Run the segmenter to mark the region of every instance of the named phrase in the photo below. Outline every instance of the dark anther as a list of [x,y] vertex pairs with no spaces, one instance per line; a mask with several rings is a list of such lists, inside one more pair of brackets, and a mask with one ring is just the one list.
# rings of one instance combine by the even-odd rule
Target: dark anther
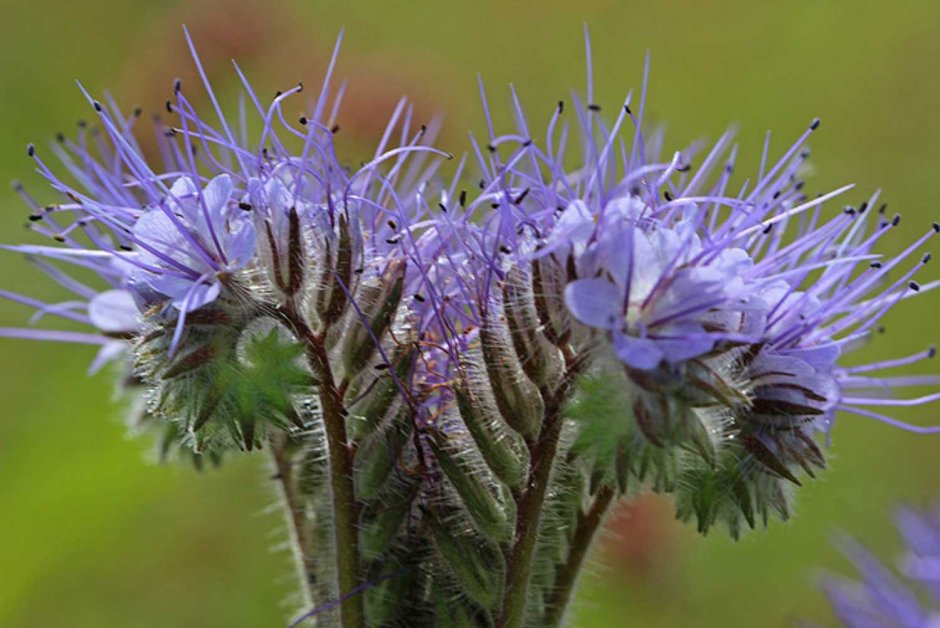
[[812,122],[809,128],[814,131],[819,128],[821,122],[819,118],[815,118]]
[[331,133],[335,135],[335,134],[339,132],[340,128],[341,127],[337,124],[335,124],[330,130]]
[[42,220],[44,216],[40,213],[35,213],[30,215],[28,219],[29,219],[30,222],[36,222]]
[[361,275],[364,271],[365,269],[362,267],[356,269],[352,272],[357,275]]
[[478,183],[478,185],[480,189],[484,189],[486,186],[485,180],[484,179],[480,179]]
[[174,93],[179,93],[181,90],[181,79],[177,78],[174,82]]
[[930,346],[928,349],[927,353],[927,357],[929,358],[933,358],[936,356],[937,350],[936,346]]
[[780,189],[776,190],[772,196],[773,199],[775,200],[779,198],[781,196],[782,192]]
[[401,239],[397,237],[393,237],[393,238],[386,239],[386,243],[392,245],[397,244],[400,240]]
[[491,203],[491,208],[496,209],[497,209],[500,207],[500,203],[498,202],[495,202]]
[[801,159],[806,159],[810,156],[810,152],[808,149],[806,150],[801,151],[799,155]]
[[862,214],[866,212],[868,208],[868,204],[866,200],[860,204],[858,211],[861,215]]
[[511,248],[505,245],[500,245],[499,249],[502,253],[506,254],[510,254],[511,252]]
[[53,237],[54,240],[60,243],[66,243],[66,239],[63,235],[59,234],[58,234],[54,236]]
[[277,90],[274,97],[275,99],[279,98],[282,94],[283,93],[281,90]]
[[143,111],[142,107],[138,106],[136,106],[133,110],[132,114],[134,118],[138,118],[142,115]]
[[119,249],[122,251],[126,252],[130,252],[133,250],[131,246],[125,245],[119,245]]
[[35,154],[35,148],[34,144],[30,143],[27,147],[27,155],[32,158]]
[[601,106],[593,103],[588,105],[588,109],[591,111],[598,112],[601,110]]
[[850,206],[846,206],[843,210],[844,213],[850,215],[854,215],[856,214],[856,210],[855,208]]
[[901,221],[901,215],[899,214],[895,214],[895,215],[891,222],[892,226],[895,227],[899,225]]
[[876,269],[880,269],[883,266],[882,262],[876,261],[870,263],[870,268]]
[[386,363],[380,363],[374,367],[376,371],[380,371],[388,369],[388,364]]
[[304,85],[302,81],[298,81],[298,82],[297,86],[300,92],[304,91]]
[[496,148],[493,144],[488,144],[487,147],[487,149],[491,152],[495,153],[497,149]]
[[930,262],[932,258],[932,254],[928,252],[923,255],[921,262],[922,264],[926,264]]
[[250,203],[244,202],[239,202],[238,205],[239,208],[244,211],[250,211],[254,208],[253,207]]
[[419,294],[415,293],[412,297],[417,301],[422,303],[426,301],[425,297]]
[[771,223],[766,226],[762,231],[762,233],[766,235],[766,234],[770,233],[775,223]]
[[686,163],[680,165],[676,167],[676,171],[682,173],[690,171],[692,167],[690,163]]
[[524,142],[523,141],[522,147],[525,148],[526,148],[532,145],[533,144],[533,140],[531,139],[529,139]]
[[932,225],[933,230],[937,233],[940,233],[940,223],[936,222],[933,222]]
[[427,132],[427,128],[426,124],[422,124],[420,128],[420,135],[422,136]]
[[459,195],[459,204],[461,207],[465,207],[467,192],[466,194],[466,190],[461,190],[461,191]]
[[392,220],[388,220],[387,223],[390,228],[397,231],[398,227],[397,223],[396,223]]
[[559,99],[557,107],[557,110],[559,114],[563,113],[564,109],[564,101]]
[[671,202],[673,200],[673,196],[672,195],[668,190],[664,190],[663,195],[665,199],[667,202]]
[[102,112],[103,108],[100,102],[94,100],[93,105],[94,107],[97,112]]
[[625,104],[624,106],[624,110],[628,116],[629,115],[632,116],[632,111],[629,105]]
[[441,202],[439,202],[438,205],[441,210],[442,211],[446,213],[447,212],[447,208],[445,204]]
[[915,281],[911,281],[909,284],[909,288],[917,293],[920,289],[920,285]]
[[173,113],[173,106],[171,101],[167,100],[165,104],[166,110],[169,113]]
[[805,185],[805,181],[801,180],[794,185],[794,189],[795,191],[799,191],[803,189]]
[[517,205],[521,204],[529,193],[531,188],[527,188],[512,202]]
[[308,122],[308,120],[306,116],[300,116],[299,121],[300,124],[306,126]]
[[64,144],[66,140],[66,138],[64,134],[60,132],[56,134],[56,140],[60,143]]
[[77,121],[77,127],[81,129],[85,129],[87,126],[87,121],[81,119]]

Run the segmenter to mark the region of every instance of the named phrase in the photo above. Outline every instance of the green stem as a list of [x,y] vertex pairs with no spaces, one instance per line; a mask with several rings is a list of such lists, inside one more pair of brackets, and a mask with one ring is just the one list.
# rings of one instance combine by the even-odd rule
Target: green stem
[[298,494],[296,480],[291,459],[285,448],[285,438],[272,435],[268,448],[284,511],[294,559],[303,600],[303,607],[306,609],[314,607],[313,576],[312,565],[310,561],[311,545],[309,522],[305,515],[305,510],[302,497]]
[[542,428],[536,442],[531,448],[531,466],[525,490],[518,502],[515,541],[507,563],[507,575],[501,614],[497,625],[501,628],[517,628],[523,625],[530,574],[539,534],[544,501],[557,451],[562,424],[559,400],[555,397],[546,400],[546,408]]
[[551,627],[560,626],[585,558],[599,528],[613,500],[615,490],[607,485],[599,489],[594,501],[588,511],[579,513],[567,560],[556,567],[555,583],[547,604],[547,610],[543,625]]
[[336,385],[322,335],[316,335],[291,305],[280,310],[304,343],[308,361],[318,383],[317,388],[327,440],[337,572],[338,591],[340,598],[347,596],[340,606],[342,628],[361,628],[365,625],[363,597],[352,593],[357,590],[360,584],[359,572],[358,521],[359,508],[355,497],[353,481],[353,464],[354,446],[348,442],[342,396]]

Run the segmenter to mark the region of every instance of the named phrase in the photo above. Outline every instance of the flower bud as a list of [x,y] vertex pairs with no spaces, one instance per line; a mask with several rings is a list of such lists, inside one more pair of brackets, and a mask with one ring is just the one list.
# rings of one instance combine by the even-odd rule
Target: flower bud
[[444,520],[428,509],[423,509],[423,521],[430,530],[435,546],[460,584],[467,597],[484,608],[494,608],[499,602],[505,570],[505,560],[502,553],[495,544],[479,536],[462,532],[454,519]]
[[558,348],[550,343],[543,333],[536,309],[531,277],[521,266],[514,266],[506,272],[503,293],[503,300],[508,326],[520,364],[529,378],[539,386],[553,388],[558,384],[564,369],[563,359]]
[[512,527],[507,519],[505,507],[482,480],[480,469],[475,468],[469,459],[472,453],[457,445],[455,438],[451,438],[440,431],[434,430],[426,441],[431,449],[440,468],[458,494],[467,512],[481,532],[491,539],[498,542],[506,541],[511,535]]
[[540,391],[521,368],[504,318],[490,314],[484,322],[480,330],[480,342],[482,354],[497,407],[504,420],[515,430],[528,440],[538,434],[544,410],[544,404]]

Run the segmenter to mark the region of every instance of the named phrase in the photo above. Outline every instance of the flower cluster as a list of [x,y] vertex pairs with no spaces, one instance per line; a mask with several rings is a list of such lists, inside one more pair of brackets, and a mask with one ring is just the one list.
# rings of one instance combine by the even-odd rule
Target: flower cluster
[[[805,144],[818,120],[773,164],[766,147],[757,175],[732,193],[735,148],[726,134],[704,155],[691,148],[660,159],[662,136],[644,136],[645,87],[635,114],[628,96],[609,127],[589,90],[554,109],[543,139],[535,138],[514,92],[516,130],[497,135],[484,97],[488,142],[475,141],[448,181],[436,174],[450,154],[432,147],[436,125],[415,127],[405,100],[396,108],[372,159],[352,172],[336,154],[333,138],[342,87],[329,104],[332,63],[311,114],[289,123],[282,103],[304,89],[301,83],[264,103],[239,70],[247,105],[238,126],[228,122],[192,50],[219,122],[199,118],[178,81],[166,106],[170,122],[155,118],[161,166],[155,167],[133,131],[139,118],[88,97],[99,119],[98,142],[86,130],[51,147],[65,174],[57,174],[32,145],[28,154],[62,201],[43,207],[24,191],[33,228],[56,244],[7,246],[26,255],[76,297],[53,305],[3,291],[1,296],[89,327],[90,331],[0,328],[0,335],[101,345],[93,369],[115,359],[128,365],[128,388],[144,399],[144,422],[162,427],[164,452],[177,445],[216,460],[224,449],[269,449],[288,509],[307,606],[333,600],[317,612],[340,616],[344,625],[433,624],[443,612],[456,624],[551,625],[560,622],[588,545],[612,500],[643,485],[675,494],[679,518],[694,519],[702,532],[721,522],[735,535],[775,515],[788,518],[793,487],[826,465],[816,436],[829,433],[839,410],[927,433],[870,408],[934,402],[940,395],[895,400],[891,391],[936,380],[869,375],[933,356],[932,349],[893,361],[847,366],[843,356],[869,338],[891,306],[936,284],[919,285],[912,277],[930,258],[919,250],[940,228],[936,223],[899,255],[884,259],[876,250],[882,236],[901,222],[870,200],[832,213],[826,204],[851,186],[811,198],[804,193]],[[462,189],[470,161],[480,173],[475,194]],[[66,270],[97,274],[99,286],[86,285]]]

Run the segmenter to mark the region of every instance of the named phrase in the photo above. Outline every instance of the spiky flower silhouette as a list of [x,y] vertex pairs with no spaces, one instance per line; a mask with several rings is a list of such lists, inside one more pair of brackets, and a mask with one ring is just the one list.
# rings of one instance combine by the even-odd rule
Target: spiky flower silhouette
[[[329,102],[334,57],[312,112],[291,123],[282,111],[285,99],[304,90],[301,84],[264,103],[240,73],[247,105],[238,125],[229,124],[192,49],[218,122],[199,118],[178,82],[166,107],[171,118],[156,123],[162,165],[149,161],[132,132],[140,112],[128,117],[88,96],[104,132],[99,142],[62,139],[53,146],[61,176],[32,145],[27,152],[62,202],[40,206],[24,190],[34,231],[54,239],[54,245],[13,245],[76,297],[54,305],[6,292],[1,295],[87,327],[87,331],[2,328],[0,335],[100,345],[94,369],[111,360],[124,365],[127,392],[145,400],[139,423],[161,430],[160,448],[218,462],[225,450],[267,448],[284,501],[306,608],[295,623],[312,619],[340,625],[556,625],[562,621],[586,552],[612,501],[645,486],[675,494],[679,517],[695,520],[702,533],[721,522],[735,535],[776,515],[787,519],[794,486],[826,465],[817,435],[829,433],[838,410],[924,432],[868,408],[927,403],[938,395],[895,401],[888,392],[934,380],[876,377],[867,373],[928,358],[932,351],[886,362],[847,366],[841,361],[897,302],[935,286],[913,283],[926,255],[897,277],[894,271],[940,229],[936,224],[899,256],[885,260],[874,250],[881,236],[900,222],[873,209],[877,198],[831,215],[824,205],[848,187],[810,199],[803,194],[804,144],[818,121],[772,165],[768,146],[752,184],[730,193],[734,150],[727,134],[704,156],[688,149],[661,160],[662,136],[641,133],[646,88],[634,115],[628,96],[610,127],[604,123],[589,80],[586,98],[557,104],[542,141],[534,137],[514,92],[516,131],[498,136],[484,97],[489,140],[469,151],[480,177],[468,177],[465,157],[447,181],[435,173],[450,154],[432,147],[436,126],[415,128],[405,100],[396,108],[372,159],[351,171],[334,150],[335,117],[343,89]],[[99,275],[99,286],[86,285],[65,271],[70,266]],[[473,195],[460,186],[468,179],[480,181]]]

